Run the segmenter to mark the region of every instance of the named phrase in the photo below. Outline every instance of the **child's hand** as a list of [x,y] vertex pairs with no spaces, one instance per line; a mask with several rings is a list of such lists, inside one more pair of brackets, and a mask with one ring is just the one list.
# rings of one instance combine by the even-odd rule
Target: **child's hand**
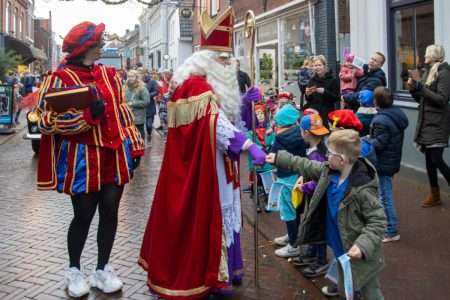
[[349,249],[349,250],[347,254],[350,258],[358,259],[362,259],[362,252],[360,248],[355,244]]
[[303,183],[304,185],[304,180],[303,176],[300,176],[296,182],[294,186],[294,188],[295,188],[300,191],[302,191]]
[[267,163],[274,164],[275,162],[275,153],[269,153],[266,157],[266,161]]

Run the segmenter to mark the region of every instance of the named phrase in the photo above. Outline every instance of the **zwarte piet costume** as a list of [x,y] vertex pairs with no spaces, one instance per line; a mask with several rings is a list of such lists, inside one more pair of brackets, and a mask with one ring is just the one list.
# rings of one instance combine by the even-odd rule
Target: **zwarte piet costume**
[[[97,238],[98,246],[98,265],[90,279],[91,285],[97,287],[106,293],[113,292],[122,288],[122,282],[115,276],[112,268],[108,263],[117,228],[119,204],[124,185],[130,181],[134,170],[144,152],[144,142],[134,124],[133,115],[125,101],[120,78],[114,69],[91,63],[99,58],[103,44],[102,38],[105,28],[103,24],[96,25],[90,22],[83,22],[72,28],[65,38],[63,44],[63,51],[68,53],[60,67],[46,77],[39,92],[39,105],[37,110],[40,115],[39,127],[42,134],[39,155],[37,183],[39,190],[53,190],[70,195],[74,211],[74,217],[69,228],[68,241],[70,267],[66,273],[66,284],[70,296],[79,297],[89,293],[89,287],[80,269],[80,259],[91,221],[98,207],[100,218]],[[46,96],[56,93],[64,104],[70,97],[72,101],[82,101],[81,95],[74,94],[74,87],[89,87],[91,97],[89,106],[78,110],[70,106],[64,111],[56,112],[46,100]]]

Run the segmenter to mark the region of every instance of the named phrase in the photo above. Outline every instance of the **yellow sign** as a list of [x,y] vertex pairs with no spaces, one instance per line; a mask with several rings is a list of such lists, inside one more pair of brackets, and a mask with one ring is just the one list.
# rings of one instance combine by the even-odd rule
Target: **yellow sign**
[[26,65],[18,65],[18,72],[20,75],[24,74],[24,73],[29,71],[28,66]]

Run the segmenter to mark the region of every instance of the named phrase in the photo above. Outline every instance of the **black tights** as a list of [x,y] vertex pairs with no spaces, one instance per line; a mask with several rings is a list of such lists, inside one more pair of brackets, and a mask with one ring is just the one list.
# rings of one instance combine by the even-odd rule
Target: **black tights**
[[438,187],[438,176],[437,172],[438,168],[450,186],[450,168],[443,159],[443,154],[444,148],[440,147],[438,148],[426,148],[425,151],[426,166],[429,182],[431,187]]
[[114,242],[118,221],[118,213],[119,205],[123,190],[123,186],[109,185],[103,185],[99,192],[86,194],[80,194],[71,196],[74,213],[74,217],[70,225],[68,233],[68,249],[70,261],[70,267],[76,267],[80,270],[80,258],[88,235],[90,224],[95,214],[98,204],[99,214],[99,222],[97,234],[98,258],[97,269],[103,270],[109,260],[112,247]]

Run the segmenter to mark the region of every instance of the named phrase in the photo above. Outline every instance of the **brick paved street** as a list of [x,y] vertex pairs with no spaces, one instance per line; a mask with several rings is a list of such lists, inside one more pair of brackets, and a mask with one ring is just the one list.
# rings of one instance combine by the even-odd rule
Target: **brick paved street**
[[[0,142],[0,294],[0,300],[21,299],[52,300],[69,298],[63,288],[63,270],[68,264],[66,245],[67,229],[72,216],[72,210],[69,198],[65,195],[54,192],[37,192],[35,186],[35,172],[37,160],[33,155],[29,141],[23,141],[19,132],[13,137],[3,138]],[[123,293],[107,296],[93,291],[86,299],[152,299],[145,283],[145,275],[136,263],[153,193],[162,156],[162,145],[156,145],[144,158],[133,182],[127,186],[120,208],[119,226],[111,261],[125,283]],[[273,256],[273,248],[265,239],[260,239],[262,256],[260,273],[261,290],[255,290],[253,282],[253,234],[252,227],[245,221],[243,236],[244,257],[246,266],[246,275],[242,285],[237,290],[233,299],[322,299],[317,289],[309,282],[303,279],[296,270],[286,262]],[[96,263],[97,248],[96,243],[96,226],[99,220],[95,217],[83,254],[82,265],[89,274]]]

